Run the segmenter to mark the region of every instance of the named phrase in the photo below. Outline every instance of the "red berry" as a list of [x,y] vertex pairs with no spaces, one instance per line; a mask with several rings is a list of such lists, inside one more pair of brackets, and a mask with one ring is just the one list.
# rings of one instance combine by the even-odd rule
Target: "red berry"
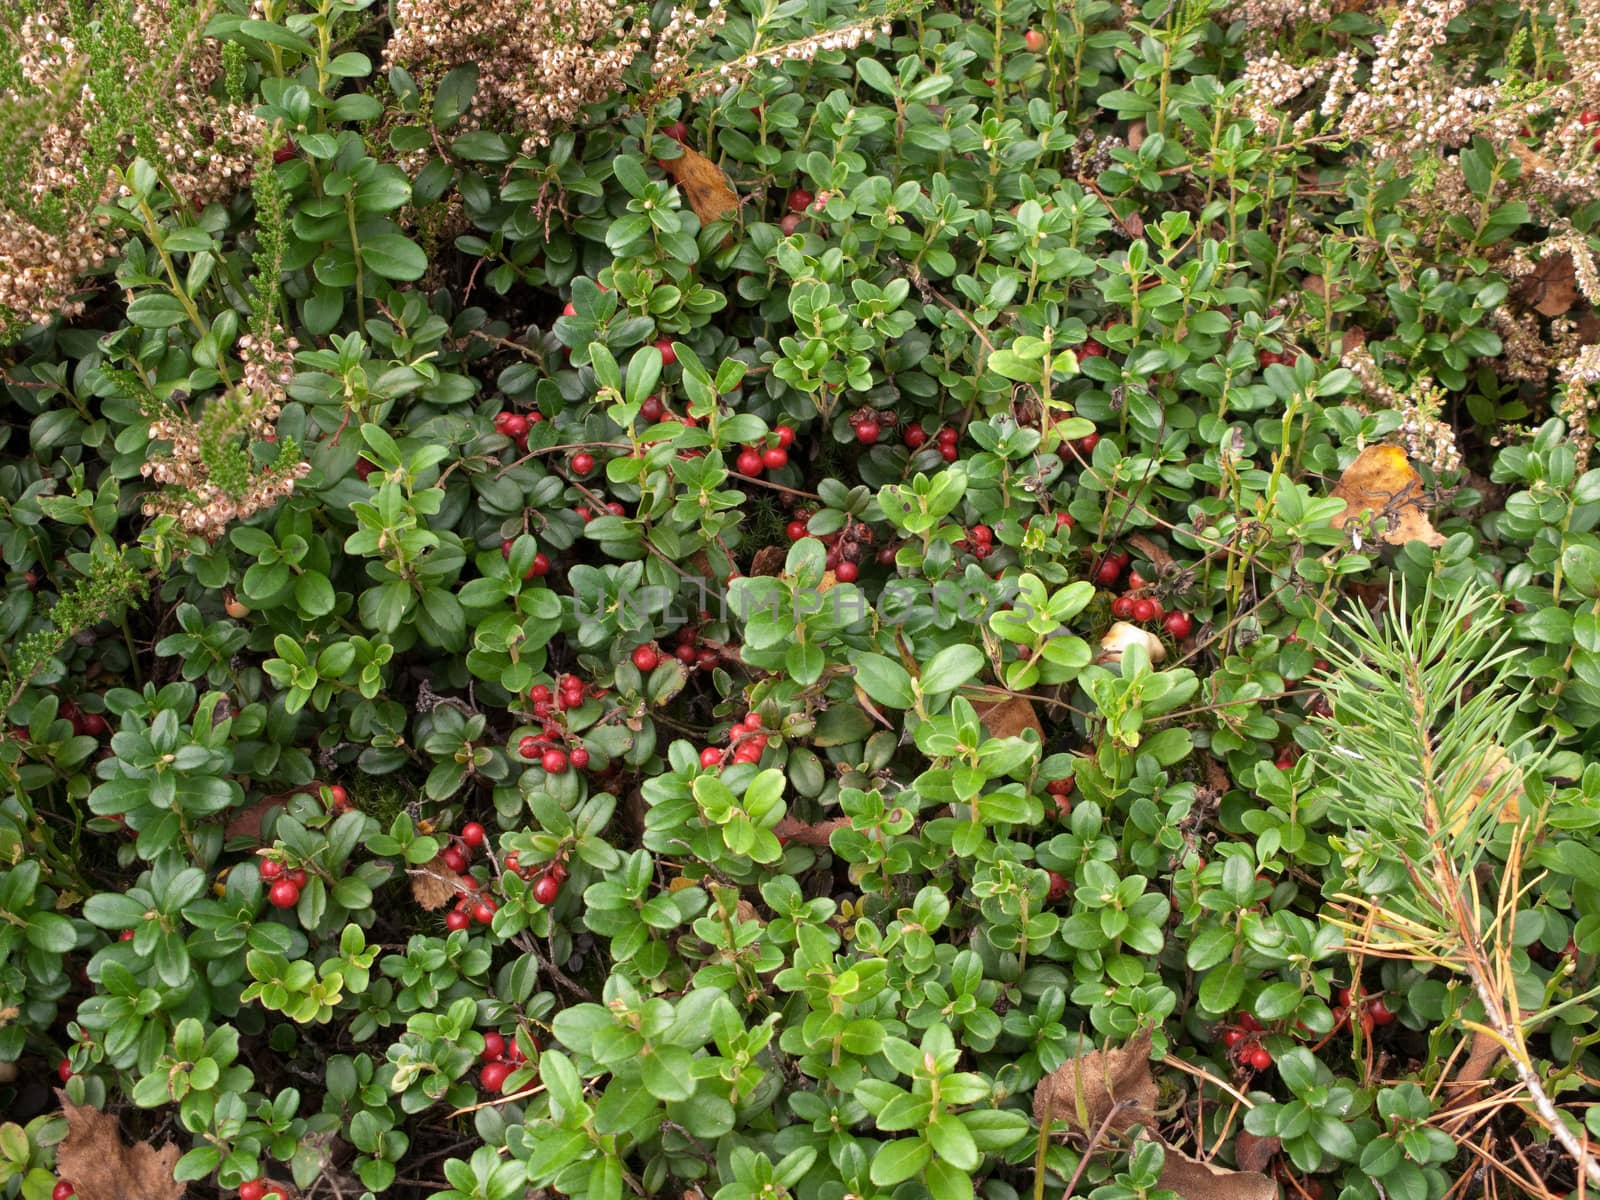
[[1183,641],[1191,635],[1193,627],[1193,620],[1190,614],[1180,611],[1168,612],[1163,620],[1163,625],[1175,640]]
[[545,576],[550,568],[550,560],[544,552],[538,552],[534,557],[524,578],[526,579]]
[[794,213],[803,213],[812,203],[814,198],[811,192],[797,187],[790,192],[787,199],[787,207]]
[[1252,1032],[1259,1032],[1263,1030],[1263,1027],[1257,1019],[1251,1014],[1247,1012],[1241,1012],[1238,1018],[1238,1022],[1242,1029]]
[[263,1200],[268,1186],[268,1181],[264,1178],[258,1178],[240,1185],[239,1190],[240,1200]]
[[660,652],[654,643],[649,643],[638,646],[634,649],[631,656],[632,664],[641,672],[646,673],[654,670],[660,661]]
[[1047,903],[1056,903],[1067,895],[1070,889],[1070,884],[1064,876],[1052,869],[1047,872],[1049,883],[1049,889],[1047,895]]
[[441,854],[441,858],[445,865],[458,874],[464,873],[468,868],[469,861],[466,852],[458,846],[451,846],[446,848]]
[[1078,439],[1075,444],[1081,456],[1086,458],[1091,455],[1101,439],[1101,435],[1097,432],[1092,432]]
[[592,512],[585,506],[579,506],[574,509],[575,516],[577,514],[585,524],[589,523],[593,518]]
[[795,437],[795,432],[792,427],[785,424],[780,424],[773,431],[780,447],[787,449],[793,444]]
[[529,428],[529,422],[527,418],[519,414],[502,414],[504,421],[496,420],[501,432],[513,438],[526,436]]
[[58,1064],[57,1069],[58,1078],[63,1082],[69,1080],[73,1073],[71,1064],[69,1058],[62,1058]]
[[288,879],[281,879],[270,888],[268,895],[269,902],[274,906],[283,909],[293,908],[297,903],[300,897],[300,888]]
[[1095,579],[1101,586],[1110,587],[1115,585],[1121,577],[1122,567],[1111,558],[1105,558],[1097,565],[1094,573]]
[[484,1090],[493,1093],[499,1093],[502,1089],[507,1078],[512,1074],[514,1069],[509,1063],[493,1062],[484,1066],[480,1073],[480,1082]]
[[907,427],[903,436],[904,443],[910,449],[915,451],[925,444],[928,435],[920,425],[912,424]]
[[851,583],[858,579],[859,569],[856,563],[849,561],[841,561],[835,570],[836,579],[840,582]]
[[1024,37],[1025,46],[1031,53],[1038,53],[1045,49],[1046,41],[1044,34],[1037,30],[1029,29]]
[[808,534],[806,523],[798,520],[788,522],[786,529],[786,536],[791,541],[797,541],[805,538]]
[[52,1200],[66,1200],[76,1194],[74,1185],[66,1180],[60,1180],[54,1186],[52,1193]]
[[577,311],[573,303],[570,301],[565,304],[562,315],[566,317],[571,317],[576,315]]
[[1236,1028],[1229,1028],[1222,1034],[1222,1041],[1225,1047],[1230,1049],[1245,1037],[1244,1031]]
[[1075,523],[1071,515],[1064,511],[1058,511],[1055,515],[1055,522],[1058,529],[1064,527],[1070,531],[1074,527]]
[[798,229],[803,219],[800,213],[789,213],[782,217],[779,223],[781,233],[785,236],[792,236]]
[[595,463],[594,456],[586,452],[580,452],[573,455],[571,465],[574,472],[580,475],[587,475],[593,470]]
[[545,751],[541,759],[541,766],[548,774],[563,774],[568,768],[568,757],[564,751],[555,748]]
[[702,750],[700,758],[702,767],[707,768],[718,765],[722,760],[724,752],[716,747],[708,746]]
[[586,748],[581,746],[573,748],[569,756],[572,767],[581,770],[587,767],[590,761],[590,755]]
[[788,459],[787,451],[781,447],[770,447],[761,452],[762,465],[769,469],[778,469],[787,465]]
[[269,881],[275,880],[283,874],[283,865],[280,861],[272,859],[262,859],[259,864],[259,873],[262,879]]
[[939,430],[936,436],[937,443],[943,446],[947,445],[954,446],[959,442],[959,432],[955,429],[946,427]]
[[697,651],[696,662],[701,666],[707,667],[715,665],[718,661],[720,657],[718,651],[709,647],[703,647]]
[[941,456],[948,462],[952,463],[956,461],[959,456],[957,448],[953,445],[947,445],[940,448]]
[[659,422],[665,413],[665,408],[658,396],[651,395],[641,404],[640,415],[643,419],[653,422]]
[[462,839],[468,846],[475,847],[483,845],[486,839],[486,832],[483,826],[477,822],[469,822],[462,827],[461,834]]
[[757,476],[761,474],[763,469],[762,455],[752,447],[746,447],[739,454],[736,461],[736,469],[738,473],[747,476]]
[[477,923],[487,925],[491,923],[494,917],[497,907],[494,901],[484,897],[478,901],[472,909],[471,916]]
[[1585,127],[1600,124],[1600,111],[1588,110],[1581,113],[1579,117],[1579,124]]
[[1371,1017],[1373,1024],[1381,1026],[1391,1023],[1394,1019],[1394,1015],[1381,998],[1375,997],[1366,1001],[1364,1005],[1364,1012]]
[[542,684],[532,686],[529,692],[529,699],[533,702],[545,701],[547,702],[552,699],[552,693],[550,688]]
[[307,872],[302,868],[295,868],[288,871],[285,878],[297,888],[303,888],[306,884],[308,880]]
[[674,650],[674,654],[678,661],[687,666],[692,666],[696,662],[698,655],[695,645],[691,642],[679,644]]
[[492,1061],[501,1058],[504,1054],[506,1045],[504,1037],[497,1032],[491,1032],[484,1034],[484,1047],[481,1057],[486,1060]]
[[855,434],[858,442],[864,445],[871,445],[877,442],[881,434],[881,427],[875,419],[869,417],[859,422],[855,428]]
[[548,873],[542,875],[535,881],[532,891],[535,902],[547,906],[553,904],[559,896],[561,889],[561,883]]
[[1079,357],[1098,357],[1105,356],[1107,351],[1104,345],[1091,336],[1079,347],[1078,353]]
[[663,128],[662,133],[666,136],[684,145],[689,134],[686,124],[681,120]]
[[378,469],[376,464],[363,457],[357,459],[354,470],[357,476],[363,482],[367,481],[373,472]]
[[119,941],[125,942],[132,941],[135,936],[135,931],[131,929],[125,929],[119,933]]
[[1112,616],[1120,620],[1128,620],[1134,616],[1135,602],[1133,598],[1126,595],[1122,595],[1113,600],[1111,607]]
[[466,912],[454,910],[446,914],[445,923],[447,930],[453,932],[467,929],[470,924],[470,918]]
[[612,515],[621,517],[625,514],[625,509],[621,502],[613,501],[607,503],[606,507],[608,512]]
[[1273,1061],[1271,1054],[1263,1047],[1258,1045],[1250,1050],[1246,1056],[1249,1064],[1255,1070],[1265,1070],[1271,1066]]
[[280,165],[291,160],[295,157],[295,151],[292,145],[283,145],[274,150],[273,155],[273,160],[275,165]]
[[569,876],[568,868],[559,860],[555,860],[549,866],[547,872],[557,883],[564,883]]
[[677,360],[675,350],[671,339],[663,337],[655,343],[655,348],[660,352],[664,365],[674,365]]
[[742,723],[745,728],[751,730],[760,730],[763,726],[763,720],[761,716],[758,712],[752,711],[746,714]]
[[981,545],[992,545],[993,537],[992,531],[986,526],[981,524],[971,528],[969,534],[973,541]]
[[1136,622],[1147,623],[1159,619],[1162,614],[1162,608],[1158,601],[1148,597],[1142,597],[1135,601],[1133,607],[1133,617]]
[[333,809],[337,811],[344,811],[349,809],[350,803],[347,789],[340,785],[335,784],[329,787],[330,802]]

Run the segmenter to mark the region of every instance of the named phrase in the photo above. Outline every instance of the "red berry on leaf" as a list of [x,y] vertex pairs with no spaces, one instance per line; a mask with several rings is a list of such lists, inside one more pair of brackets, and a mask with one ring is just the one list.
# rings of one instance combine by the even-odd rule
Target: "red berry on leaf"
[[1587,127],[1600,124],[1600,111],[1592,110],[1587,110],[1580,113],[1579,120],[1580,125]]
[[797,520],[788,523],[785,530],[787,538],[791,541],[801,540],[807,536],[808,530],[805,522]]
[[586,475],[594,469],[595,461],[594,456],[586,452],[580,452],[572,456],[571,462],[572,468],[577,474]]
[[1079,357],[1100,357],[1107,355],[1107,348],[1094,337],[1088,337],[1078,350]]
[[1390,1024],[1394,1019],[1394,1014],[1380,997],[1373,997],[1364,1003],[1364,1013],[1371,1017],[1373,1024],[1380,1026]]
[[1273,1062],[1272,1056],[1265,1048],[1258,1045],[1252,1048],[1245,1056],[1248,1063],[1255,1070],[1264,1070],[1270,1067]]
[[688,136],[688,129],[685,123],[681,120],[661,129],[664,135],[684,145]]
[[1244,1031],[1236,1028],[1229,1028],[1222,1034],[1222,1041],[1225,1047],[1230,1049],[1239,1043],[1245,1036]]
[[486,1060],[491,1061],[497,1060],[504,1055],[506,1043],[504,1037],[497,1032],[491,1032],[484,1034],[484,1047],[481,1057]]
[[783,216],[779,223],[781,233],[786,237],[794,234],[798,229],[803,218],[800,213],[790,213]]
[[747,476],[757,476],[761,474],[764,467],[762,455],[753,448],[747,447],[740,452],[736,461],[736,469],[739,474]]
[[720,764],[725,752],[716,747],[708,746],[702,750],[700,760],[703,768],[709,768]]
[[471,922],[467,913],[458,910],[454,910],[446,914],[445,923],[447,930],[453,932],[464,930],[468,928]]
[[440,855],[441,859],[446,866],[457,874],[463,874],[467,869],[470,862],[466,853],[460,846],[449,846]]
[[1261,1032],[1263,1027],[1254,1015],[1247,1012],[1241,1012],[1238,1018],[1238,1022],[1241,1028],[1251,1032]]
[[561,889],[560,881],[555,878],[551,874],[547,873],[541,875],[534,883],[532,893],[536,902],[542,905],[548,906],[552,904],[558,899]]
[[573,303],[570,301],[565,304],[562,315],[566,317],[571,317],[576,315],[577,311]]
[[1159,619],[1162,614],[1162,608],[1158,601],[1148,597],[1143,597],[1135,600],[1133,607],[1133,616],[1135,621],[1146,623]]
[[473,919],[480,924],[486,925],[492,923],[497,907],[494,901],[487,898],[482,898],[474,906],[471,914]]
[[1044,34],[1037,30],[1029,29],[1023,38],[1028,51],[1038,54],[1046,47],[1047,40]]
[[288,871],[286,877],[288,881],[298,888],[303,888],[306,884],[308,880],[307,872],[302,868],[295,868]]
[[132,941],[135,936],[135,931],[131,929],[125,929],[119,933],[119,941],[125,942]]
[[541,577],[547,574],[550,568],[550,560],[544,552],[537,552],[534,557],[524,578]]
[[769,469],[778,469],[787,465],[788,459],[787,451],[782,446],[766,448],[761,454],[762,465]]
[[564,751],[557,749],[546,750],[541,759],[541,765],[545,772],[554,775],[564,773],[568,767],[568,757]]
[[903,437],[904,443],[910,449],[914,451],[922,447],[927,440],[927,432],[919,425],[913,424],[906,427]]
[[841,561],[835,569],[835,575],[838,582],[851,583],[859,577],[859,569],[856,563],[849,561]]
[[855,434],[859,444],[870,445],[877,443],[881,434],[881,427],[877,421],[869,417],[859,422],[855,427]]
[[291,881],[287,879],[281,879],[273,885],[268,894],[268,900],[272,905],[281,909],[293,908],[297,903],[300,897],[300,889]]
[[675,349],[671,339],[663,337],[654,343],[655,347],[660,353],[664,365],[674,365],[677,360]]
[[1094,578],[1101,586],[1108,587],[1116,585],[1122,574],[1122,568],[1115,560],[1108,557],[1102,560],[1096,567],[1094,573]]
[[1064,511],[1058,511],[1055,515],[1055,522],[1058,529],[1064,527],[1070,531],[1075,525],[1074,520],[1070,514]]
[[679,644],[674,651],[674,655],[680,663],[686,666],[693,666],[697,660],[698,654],[695,645],[691,642]]
[[795,188],[789,194],[787,200],[787,206],[792,213],[802,213],[812,204],[814,197],[812,193],[802,188]]
[[660,652],[654,644],[650,643],[635,648],[632,653],[631,660],[636,669],[642,672],[648,672],[653,671],[660,661]]
[[1181,641],[1186,639],[1191,635],[1193,628],[1193,619],[1189,613],[1181,611],[1173,611],[1166,614],[1163,620],[1163,625],[1171,636],[1176,640]]
[[1133,598],[1126,595],[1122,595],[1113,600],[1111,607],[1112,616],[1120,620],[1128,620],[1134,617],[1135,602]]
[[76,1194],[74,1185],[66,1180],[60,1180],[54,1186],[52,1192],[52,1200],[67,1200]]
[[259,872],[262,879],[270,881],[278,879],[283,873],[283,865],[280,861],[272,859],[262,859],[259,865]]
[[795,438],[795,432],[792,427],[785,424],[780,424],[773,431],[780,447],[787,449],[792,446]]
[[329,787],[330,804],[333,810],[340,812],[346,811],[351,807],[347,789],[340,785],[335,784]]
[[62,1058],[58,1064],[57,1069],[57,1073],[60,1080],[64,1083],[70,1079],[73,1073],[71,1064],[69,1058]]
[[1092,432],[1078,439],[1075,443],[1076,448],[1081,456],[1086,458],[1092,455],[1094,450],[1101,440],[1101,435],[1097,432]]
[[1064,876],[1052,869],[1047,872],[1049,883],[1049,889],[1047,895],[1047,903],[1056,903],[1065,897],[1070,889],[1070,884]]
[[502,1091],[505,1081],[513,1072],[513,1067],[507,1063],[493,1062],[484,1066],[480,1074],[480,1082],[485,1091],[496,1093]]
[[658,396],[650,396],[641,404],[640,415],[643,419],[653,422],[659,422],[665,413],[665,407]]
[[269,1183],[265,1178],[257,1178],[240,1185],[238,1192],[240,1200],[263,1200]]
[[569,760],[572,767],[580,770],[586,768],[590,761],[590,755],[586,748],[579,746],[572,749],[569,755]]
[[462,840],[469,846],[475,847],[483,845],[486,839],[486,832],[483,826],[477,822],[470,822],[463,826],[461,833]]

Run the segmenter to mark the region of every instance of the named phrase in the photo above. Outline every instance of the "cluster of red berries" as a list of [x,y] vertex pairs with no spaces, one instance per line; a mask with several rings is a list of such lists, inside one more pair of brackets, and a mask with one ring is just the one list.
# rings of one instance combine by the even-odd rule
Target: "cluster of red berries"
[[258,870],[262,879],[269,882],[268,901],[275,907],[282,909],[293,908],[298,902],[301,891],[308,881],[308,873],[302,868],[287,868],[285,863],[280,859],[270,857],[261,859]]
[[[495,415],[493,420],[496,431],[511,439],[521,452],[526,452],[528,448],[528,434],[532,425],[540,422],[544,419],[542,414],[536,411],[527,415],[504,411]],[[361,466],[358,461],[358,473]]]
[[[933,436],[935,444],[941,455],[948,462],[954,462],[958,456],[960,435],[956,429],[948,427],[940,428]],[[903,435],[904,444],[913,452],[919,450],[927,443],[929,435],[920,425],[912,424],[907,427]],[[862,440],[860,424],[855,426],[858,440]]]
[[553,904],[559,897],[562,886],[570,875],[564,861],[555,860],[542,867],[521,867],[520,854],[516,851],[509,852],[504,861],[505,869],[524,879],[533,880],[532,895],[536,902],[545,906]]
[[1267,1070],[1273,1063],[1272,1055],[1260,1042],[1258,1036],[1265,1029],[1254,1016],[1247,1012],[1240,1012],[1236,1025],[1226,1028],[1222,1035],[1222,1042],[1239,1065],[1258,1071]]
[[1092,572],[1093,581],[1102,587],[1111,588],[1118,584],[1131,561],[1131,555],[1125,550],[1107,551],[1095,565]]
[[1359,1019],[1364,1035],[1370,1036],[1375,1027],[1387,1025],[1394,1021],[1395,1015],[1388,1007],[1380,995],[1361,998],[1354,997],[1352,988],[1343,986],[1338,993],[1339,1003],[1334,1009],[1335,1026],[1341,1027],[1352,1018],[1352,999],[1359,999]]
[[[557,744],[557,739],[565,740],[564,735],[551,724],[550,718],[554,709],[567,710],[581,706],[585,701],[587,690],[582,680],[569,673],[559,678],[555,692],[545,684],[534,685],[529,692],[534,717],[544,723],[544,733],[525,735],[518,743],[517,752],[523,759],[536,760],[548,774],[557,775],[565,773],[570,766],[581,771],[588,766],[590,759],[589,751],[581,745],[573,746],[570,751]],[[604,689],[594,689],[595,696],[604,695]]]
[[768,745],[769,737],[763,730],[763,720],[759,713],[752,711],[730,728],[728,735],[730,746],[726,749],[708,745],[701,753],[702,767],[709,768],[720,766],[731,751],[733,762],[753,764],[759,762]]
[[498,1032],[492,1031],[484,1034],[484,1048],[481,1055],[486,1064],[480,1072],[480,1082],[484,1090],[493,1093],[501,1093],[507,1078],[517,1070],[525,1060],[525,1055],[514,1037],[508,1040]]
[[493,899],[478,892],[477,883],[466,874],[474,850],[486,843],[487,832],[479,822],[469,822],[463,826],[461,832],[441,854],[441,858],[448,867],[463,879],[468,889],[459,895],[455,907],[445,917],[446,928],[452,932],[466,929],[473,922],[484,925],[491,924],[498,907]]
[[[536,553],[528,569],[524,575],[524,581],[545,576],[550,570],[550,560],[543,551]],[[501,551],[503,558],[509,560],[515,539],[508,538],[501,541]]]
[[1069,797],[1074,788],[1074,779],[1070,778],[1049,781],[1046,785],[1046,791],[1054,801],[1058,816],[1063,819],[1070,815],[1071,809]]
[[969,550],[977,558],[981,560],[987,558],[993,551],[994,536],[992,531],[987,525],[979,524],[968,529],[968,537],[954,543],[957,550]]
[[[593,520],[596,514],[586,506],[578,506],[572,511],[586,524]],[[605,504],[605,511],[611,515],[618,516],[623,516],[626,512],[624,505],[619,502],[612,501]]]
[[788,451],[795,438],[795,431],[789,425],[779,425],[773,431],[773,442],[765,447],[746,446],[741,449],[736,459],[736,471],[743,476],[759,476],[766,469],[778,470],[788,464]]
[[109,732],[109,725],[104,716],[98,713],[84,711],[73,701],[69,699],[62,702],[59,709],[59,715],[70,721],[75,735],[81,736],[100,737]]
[[[687,623],[679,628],[673,655],[684,667],[692,669],[698,667],[710,668],[720,661],[721,656],[715,648],[699,645],[699,632],[696,626]],[[644,674],[652,670],[663,658],[659,649],[654,643],[648,643],[634,650],[632,662]],[[702,622],[710,620],[710,611],[701,610],[698,617]]]
[[[262,1177],[240,1185],[238,1192],[239,1200],[282,1200],[283,1193],[268,1178]],[[54,1200],[62,1200],[59,1196]]]

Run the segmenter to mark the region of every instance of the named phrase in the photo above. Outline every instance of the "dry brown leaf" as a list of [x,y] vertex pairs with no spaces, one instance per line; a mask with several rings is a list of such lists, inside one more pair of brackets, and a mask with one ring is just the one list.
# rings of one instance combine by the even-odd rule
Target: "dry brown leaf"
[[1378,514],[1375,527],[1384,541],[1397,546],[1416,540],[1435,548],[1443,545],[1444,539],[1433,527],[1422,507],[1422,481],[1403,450],[1396,446],[1380,445],[1366,447],[1344,472],[1330,494],[1346,502],[1346,509],[1332,520],[1334,527],[1342,529],[1351,520],[1363,513],[1372,512]]
[[981,722],[992,738],[1002,738],[1018,736],[1026,730],[1033,730],[1043,742],[1044,732],[1031,701],[1024,696],[1014,696],[997,701],[985,702],[973,700],[974,708]]
[[1124,540],[1142,555],[1159,571],[1171,566],[1174,560],[1171,555],[1149,536],[1142,533],[1135,532],[1128,535]]
[[1565,315],[1579,302],[1580,294],[1576,280],[1573,260],[1570,254],[1556,253],[1539,260],[1533,271],[1519,282],[1517,290],[1518,299],[1542,316],[1551,318]]
[[688,146],[684,146],[682,155],[676,158],[659,160],[662,169],[675,180],[703,227],[737,210],[739,206],[739,199],[723,172],[706,157]]
[[1350,353],[1365,346],[1367,339],[1366,331],[1360,326],[1350,325],[1339,331],[1340,340],[1339,345],[1339,351],[1341,355]]
[[788,551],[787,547],[775,545],[760,548],[753,557],[748,574],[752,577],[761,576],[781,576],[786,562]]
[[813,824],[809,824],[791,816],[785,816],[771,831],[782,842],[818,848],[828,847],[831,834],[836,830],[849,827],[851,821],[845,817],[834,818]]
[[838,584],[838,580],[835,572],[831,570],[825,570],[817,586],[818,595],[825,594]]
[[1053,1119],[1064,1123],[1074,1132],[1092,1134],[1110,1117],[1109,1130],[1120,1131],[1136,1124],[1151,1124],[1158,1092],[1150,1072],[1151,1032],[1145,1029],[1123,1047],[1096,1050],[1070,1060],[1039,1081],[1034,1094],[1034,1115],[1037,1120]]
[[1192,1158],[1169,1147],[1157,1186],[1175,1191],[1182,1200],[1276,1200],[1277,1186],[1268,1176],[1252,1171],[1237,1171],[1214,1166]]
[[1238,1170],[1246,1172],[1264,1172],[1281,1148],[1281,1140],[1276,1137],[1266,1137],[1254,1135],[1242,1129],[1235,1139],[1234,1156]]
[[760,924],[764,924],[759,912],[750,901],[741,897],[736,903],[736,917],[742,921],[752,921]]
[[1471,766],[1480,773],[1468,799],[1457,811],[1447,814],[1447,827],[1450,833],[1458,833],[1478,807],[1489,804],[1496,808],[1500,823],[1516,823],[1519,819],[1519,801],[1523,793],[1523,774],[1500,745],[1491,744],[1478,753]]
[[426,911],[436,911],[452,901],[459,889],[459,876],[446,865],[441,853],[420,868],[410,871],[412,893],[419,906]]
[[170,1143],[158,1149],[144,1143],[124,1145],[116,1118],[88,1106],[73,1105],[63,1090],[56,1091],[68,1124],[68,1134],[57,1150],[57,1176],[72,1181],[78,1200],[181,1200],[186,1191],[185,1185],[174,1180],[173,1171],[180,1154],[179,1146]]

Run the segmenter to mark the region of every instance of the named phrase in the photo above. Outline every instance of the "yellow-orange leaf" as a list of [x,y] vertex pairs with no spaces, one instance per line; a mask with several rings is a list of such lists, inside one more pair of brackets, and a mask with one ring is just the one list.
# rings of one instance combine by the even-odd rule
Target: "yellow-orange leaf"
[[1332,520],[1335,528],[1341,528],[1364,513],[1378,514],[1374,526],[1384,541],[1397,546],[1417,539],[1436,549],[1445,540],[1432,526],[1422,506],[1422,480],[1399,446],[1368,446],[1345,471],[1331,492],[1331,496],[1346,501],[1346,509]]

